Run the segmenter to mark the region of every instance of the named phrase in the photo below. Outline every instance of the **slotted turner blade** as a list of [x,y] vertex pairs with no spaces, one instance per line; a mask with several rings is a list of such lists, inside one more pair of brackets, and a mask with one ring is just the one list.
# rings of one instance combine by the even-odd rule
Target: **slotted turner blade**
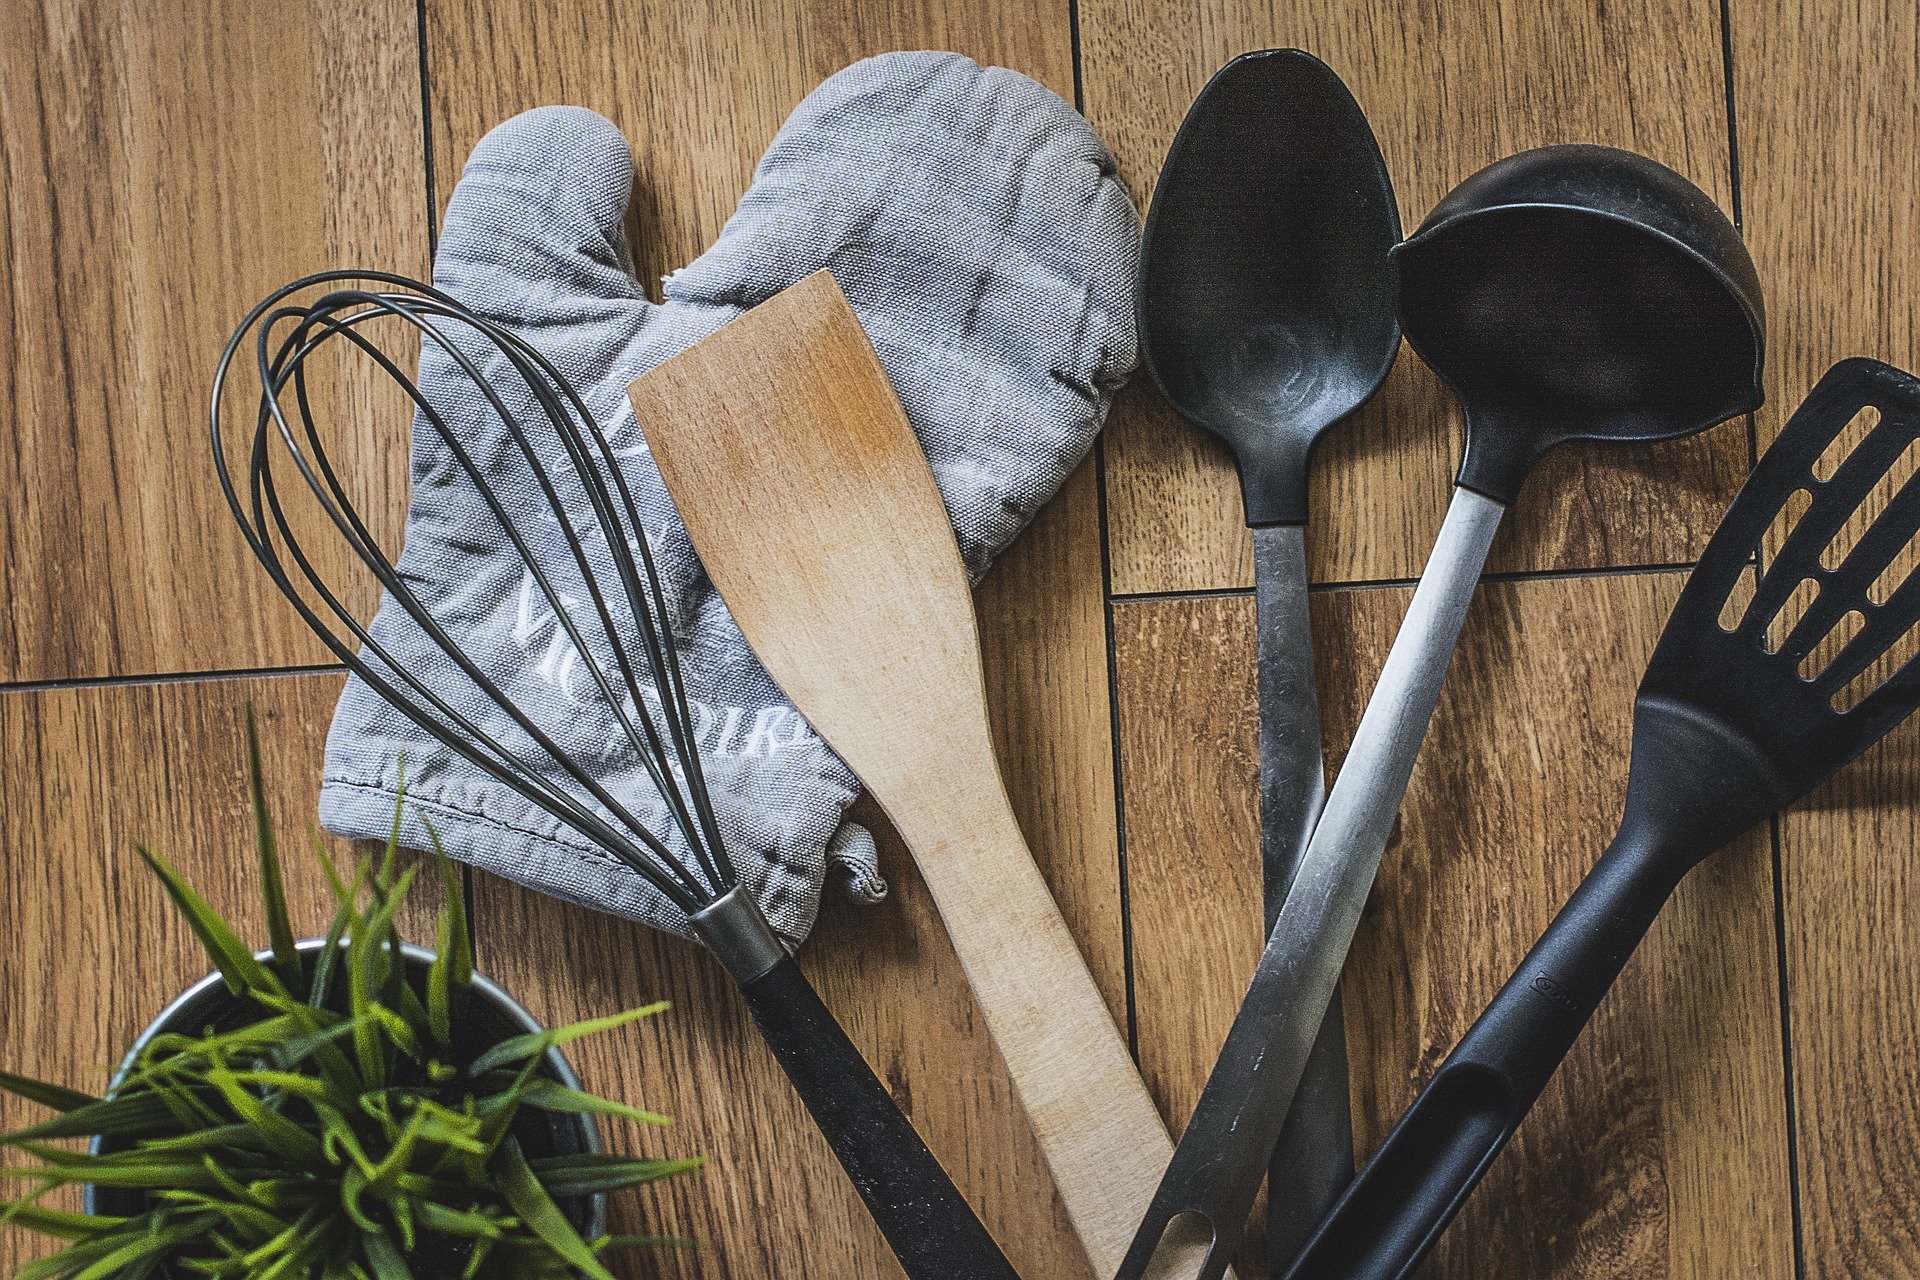
[[1854,358],[1832,369],[1792,417],[1726,515],[1676,604],[1636,698],[1627,809],[1614,842],[1323,1222],[1288,1273],[1290,1280],[1399,1280],[1423,1259],[1521,1121],[1678,883],[1701,859],[1800,796],[1868,748],[1920,705],[1920,380],[1877,361]]
[[[1641,686],[1641,701],[1659,700],[1709,716],[1757,753],[1771,773],[1763,814],[1791,802],[1884,735],[1920,703],[1920,668],[1909,666],[1887,675],[1920,615],[1920,577],[1910,573],[1920,519],[1920,484],[1909,484],[1920,456],[1920,380],[1878,360],[1851,359],[1834,366],[1804,401],[1756,469],[1712,540],[1673,612]],[[1748,563],[1757,551],[1766,572],[1747,600]]]

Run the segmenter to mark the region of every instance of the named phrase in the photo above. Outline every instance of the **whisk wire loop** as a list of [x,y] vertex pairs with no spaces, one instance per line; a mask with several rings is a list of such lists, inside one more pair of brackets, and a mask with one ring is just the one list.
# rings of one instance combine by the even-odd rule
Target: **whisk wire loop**
[[[216,468],[223,492],[251,548],[298,612],[349,669],[444,746],[622,861],[691,916],[729,893],[736,881],[701,767],[686,684],[671,637],[662,583],[635,497],[603,430],[567,378],[527,342],[427,285],[386,273],[344,270],[309,276],[272,293],[237,326],[216,368],[210,416]],[[307,359],[335,338],[343,339],[403,390],[512,546],[602,702],[655,788],[696,863],[690,868],[466,653],[383,550],[357,508],[326,447],[308,386]],[[405,322],[458,366],[495,416],[555,523],[616,669],[610,674],[569,602],[470,449],[417,383],[361,328],[382,318]],[[275,435],[318,509],[399,610],[416,625],[480,696],[514,723],[540,751],[536,761],[484,729],[445,688],[396,658],[352,612],[302,544],[275,477]],[[512,369],[561,447],[592,520],[576,522],[557,478],[497,386],[444,327],[453,321],[486,342]],[[260,400],[246,462],[245,497],[231,472],[222,411],[231,365],[249,332],[254,336]],[[615,613],[631,618],[659,712],[650,711],[647,686],[623,642]],[[623,599],[611,599],[581,525],[598,535]],[[391,292],[359,287],[333,288],[308,306],[286,300],[322,285],[349,281],[395,287]],[[555,768],[599,806],[599,811],[551,777]],[[292,413],[282,400],[291,385]]]

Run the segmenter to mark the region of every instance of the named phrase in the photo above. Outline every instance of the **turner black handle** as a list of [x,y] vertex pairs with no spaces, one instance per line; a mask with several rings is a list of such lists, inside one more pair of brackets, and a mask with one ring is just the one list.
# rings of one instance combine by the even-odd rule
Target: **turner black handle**
[[1016,1273],[953,1183],[793,961],[785,958],[740,987],[764,1038],[826,1138],[911,1280],[1019,1280]]
[[1623,831],[1574,893],[1508,982],[1460,1042],[1321,1224],[1287,1273],[1288,1280],[1397,1280],[1408,1275],[1437,1241],[1531,1107],[1692,862],[1662,855],[1648,842]]

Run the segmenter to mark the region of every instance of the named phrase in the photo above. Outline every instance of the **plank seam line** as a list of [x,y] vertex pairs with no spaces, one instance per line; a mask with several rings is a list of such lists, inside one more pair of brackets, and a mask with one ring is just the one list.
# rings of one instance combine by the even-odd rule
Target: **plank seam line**
[[416,34],[418,57],[425,209],[429,251],[429,274],[433,260],[437,253],[437,197],[431,107],[427,0],[416,0]]
[[[1490,572],[1482,575],[1481,582],[1547,581],[1689,572],[1695,567],[1693,561],[1559,570],[1525,570]],[[1110,598],[1115,603],[1147,603],[1163,601],[1251,597],[1253,587],[1223,587],[1151,592],[1113,593]],[[1386,578],[1312,583],[1308,590],[1313,593],[1415,587],[1419,578]]]
[[[1785,894],[1784,844],[1780,814],[1769,819],[1776,968],[1780,1025],[1780,1045],[1793,1271],[1796,1280],[1805,1280],[1807,1273],[1801,1167],[1793,1052],[1792,1017]],[[1719,7],[1732,216],[1736,230],[1745,238],[1743,178],[1738,123],[1731,0],[1720,0]],[[1750,468],[1757,466],[1760,452],[1756,413],[1746,415]],[[1757,546],[1753,559],[1756,575],[1765,571],[1764,548]]]
[[1116,852],[1120,902],[1126,1031],[1129,1050],[1137,1063],[1139,1058],[1138,1027],[1125,801],[1124,756],[1121,729],[1115,617],[1116,598],[1113,594],[1106,490],[1105,441],[1097,441],[1094,452],[1097,514],[1103,594],[1103,621],[1115,816]]
[[[420,86],[421,140],[424,174],[425,219],[429,250],[428,275],[431,279],[433,261],[437,256],[438,227],[437,222],[438,206],[433,137],[428,0],[416,0],[416,33]],[[469,925],[469,941],[476,958],[480,955],[482,924],[477,912],[476,869],[462,862],[459,866],[461,894]]]
[[81,677],[33,681],[0,682],[0,695],[21,694],[75,690],[231,681],[346,673],[344,664],[323,664],[146,674],[123,676]]

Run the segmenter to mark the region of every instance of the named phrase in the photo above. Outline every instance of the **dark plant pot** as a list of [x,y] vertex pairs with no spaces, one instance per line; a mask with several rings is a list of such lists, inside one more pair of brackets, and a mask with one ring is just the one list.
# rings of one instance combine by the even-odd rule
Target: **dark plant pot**
[[[138,1037],[109,1084],[109,1094],[117,1091],[146,1045],[162,1033],[198,1034],[208,1026],[220,1031],[236,1029],[263,1016],[257,1007],[233,997],[218,972],[201,979],[165,1008]],[[546,1029],[499,985],[476,972],[471,983],[474,997],[461,1034],[465,1041],[480,1049],[516,1035],[539,1032]],[[602,1150],[598,1127],[591,1117],[528,1110],[516,1120],[513,1132],[531,1159]],[[589,1241],[606,1233],[607,1204],[605,1195],[564,1199],[558,1203],[576,1230]],[[128,1217],[145,1209],[145,1198],[137,1190],[85,1187],[85,1211]],[[579,1080],[558,1048],[545,1054],[545,1073],[565,1086],[579,1088]],[[402,952],[410,973],[423,983],[435,953],[408,943]],[[311,956],[325,946],[325,939],[307,939],[296,944],[303,956]],[[91,1147],[96,1153],[117,1148],[96,1137]],[[255,958],[271,960],[271,951],[261,951]]]

